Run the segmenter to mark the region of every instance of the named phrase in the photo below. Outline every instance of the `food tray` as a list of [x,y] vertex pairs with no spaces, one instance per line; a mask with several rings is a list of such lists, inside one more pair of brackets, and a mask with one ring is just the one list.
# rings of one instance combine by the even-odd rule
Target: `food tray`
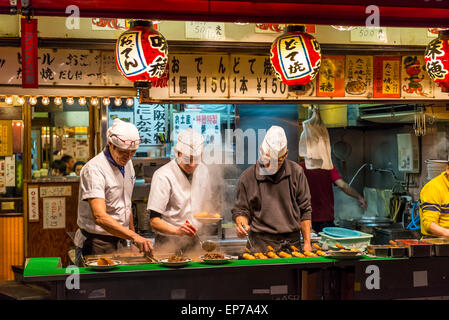
[[409,257],[428,257],[432,255],[432,250],[433,246],[431,243],[423,241],[413,239],[411,240],[404,240],[400,239],[402,240],[394,240],[400,245],[402,245],[408,247],[408,253]]
[[363,253],[358,251],[328,251],[326,256],[324,257],[340,260],[354,260],[359,259],[363,257]]
[[321,239],[319,242],[322,248],[325,248],[324,244],[326,244],[328,249],[332,250],[333,249],[338,249],[335,243],[338,243],[349,249],[355,248],[361,251],[364,251],[370,243],[371,239],[373,235],[359,231],[360,236],[354,237],[350,237],[340,238],[334,237],[327,235],[323,232],[320,232]]
[[379,257],[388,257],[390,251],[390,247],[385,245],[369,245],[367,248],[367,252],[372,255]]
[[449,239],[443,238],[435,238],[431,239],[425,239],[425,241],[431,243],[433,246],[433,254],[436,256],[449,256]]
[[216,265],[220,264],[224,264],[228,263],[231,258],[232,260],[232,257],[227,255],[225,255],[223,259],[208,259],[203,256],[199,257],[201,258],[203,263]]
[[188,259],[181,261],[171,262],[167,261],[170,259],[166,258],[165,259],[161,259],[160,262],[163,265],[169,267],[181,267],[186,265],[193,260],[189,259],[191,258],[186,258]]
[[398,247],[390,246],[390,256],[396,258],[403,257],[407,257],[408,255],[408,248],[406,247]]
[[121,264],[120,261],[116,260],[111,260],[115,263],[111,265],[98,265],[96,260],[91,260],[86,262],[86,266],[87,268],[91,268],[95,270],[102,271],[109,270],[113,269]]

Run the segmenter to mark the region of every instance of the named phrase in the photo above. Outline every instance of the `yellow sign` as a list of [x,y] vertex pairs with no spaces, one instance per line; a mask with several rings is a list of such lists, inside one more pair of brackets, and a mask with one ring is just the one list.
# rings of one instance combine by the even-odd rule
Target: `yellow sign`
[[0,156],[10,156],[13,154],[12,139],[12,121],[10,120],[0,120]]

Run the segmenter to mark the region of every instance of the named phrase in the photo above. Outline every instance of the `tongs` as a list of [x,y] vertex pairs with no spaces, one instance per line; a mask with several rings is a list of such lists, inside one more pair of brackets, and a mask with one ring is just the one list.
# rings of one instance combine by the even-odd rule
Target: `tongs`
[[[148,253],[144,252],[143,257],[144,255],[144,258],[151,260],[157,263],[159,263],[159,260],[156,258],[155,258],[153,254]],[[136,246],[138,249],[139,247],[135,241],[132,241],[132,244]]]
[[248,234],[245,229],[243,224],[242,222],[241,226],[247,239],[248,243],[250,247],[250,248],[254,248],[253,247]]

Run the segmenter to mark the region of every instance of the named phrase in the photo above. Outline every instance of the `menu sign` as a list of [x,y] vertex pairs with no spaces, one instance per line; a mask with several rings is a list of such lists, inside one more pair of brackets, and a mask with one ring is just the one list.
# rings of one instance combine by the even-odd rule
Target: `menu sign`
[[372,97],[373,93],[373,56],[356,56],[350,55],[346,56],[345,71],[345,96],[350,97]]
[[237,98],[268,97],[286,98],[288,93],[287,85],[279,81],[273,72],[269,56],[239,55],[231,55],[230,60],[230,77],[229,81],[230,85],[230,95]]
[[139,132],[142,141],[140,145],[141,147],[157,145],[162,145],[167,135],[167,116],[168,112],[166,104],[137,104],[134,108],[134,114],[135,124]]
[[65,200],[64,196],[59,198],[43,198],[43,229],[56,229],[65,228],[65,217],[66,211]]
[[413,55],[411,56],[403,56],[402,59],[401,77],[402,83],[402,97],[412,98],[413,97],[434,97],[433,82],[425,70],[424,57],[420,56]]
[[39,200],[38,202],[39,196],[39,192],[37,187],[33,187],[32,189],[31,186],[28,190],[29,210],[29,221],[39,221]]
[[345,56],[332,56],[326,55],[322,57],[320,69],[318,74],[317,85],[317,96],[344,97],[345,67]]
[[221,55],[195,54],[174,54],[169,59],[170,70],[169,75],[169,93],[170,97],[187,97],[218,98],[227,98],[229,94],[229,88],[228,77],[230,68],[229,65],[229,56],[225,54]]
[[0,156],[11,156],[13,152],[12,147],[12,121],[10,120],[0,120]]
[[401,92],[400,88],[401,82],[400,75],[401,57],[389,57],[379,56],[374,58],[374,98],[401,98]]

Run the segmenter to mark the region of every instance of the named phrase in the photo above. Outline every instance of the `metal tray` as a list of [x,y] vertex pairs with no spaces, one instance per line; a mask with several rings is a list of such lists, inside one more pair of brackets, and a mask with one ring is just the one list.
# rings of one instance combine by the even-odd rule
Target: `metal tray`
[[390,250],[389,246],[383,245],[369,245],[367,248],[367,252],[375,256],[380,257],[387,257],[389,254]]
[[390,246],[390,256],[395,258],[404,257],[408,256],[408,251],[407,247],[394,247]]
[[413,239],[411,240],[404,240],[400,239],[402,240],[396,240],[394,241],[400,245],[400,246],[404,246],[408,247],[408,253],[409,257],[428,257],[432,255],[432,251],[433,245],[430,243],[423,241]]
[[358,251],[328,251],[326,256],[324,257],[329,258],[331,258],[341,260],[354,260],[362,258],[364,255],[362,252]]
[[435,256],[449,256],[449,239],[443,238],[437,238],[433,239],[425,239],[425,241],[431,243],[433,246],[433,252]]

